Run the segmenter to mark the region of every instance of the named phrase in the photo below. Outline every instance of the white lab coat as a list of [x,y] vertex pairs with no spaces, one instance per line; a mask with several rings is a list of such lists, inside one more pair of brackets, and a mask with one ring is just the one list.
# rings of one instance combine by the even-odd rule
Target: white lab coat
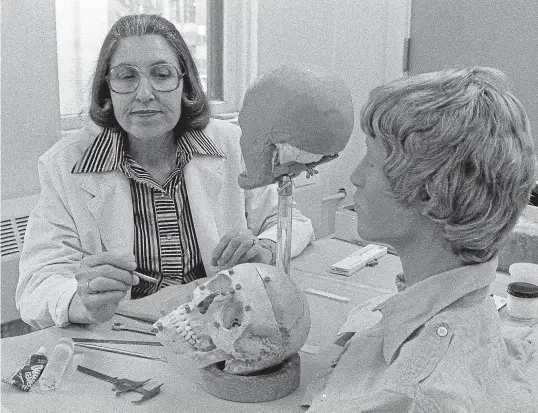
[[[117,170],[109,172],[72,174],[71,170],[101,130],[93,125],[58,142],[39,159],[39,174],[42,192],[38,204],[30,215],[20,261],[20,273],[16,296],[16,302],[23,320],[34,327],[63,326],[68,323],[68,306],[78,287],[74,275],[80,265],[80,254],[62,244],[63,239],[80,245],[91,253],[102,252],[103,248],[114,253],[134,253],[134,226],[130,185],[127,177]],[[209,155],[195,155],[184,169],[185,181],[201,256],[208,276],[215,274],[219,270],[211,265],[211,254],[221,237],[228,232],[250,230],[259,237],[276,240],[277,207],[278,199],[275,185],[244,191],[237,185],[237,178],[244,168],[239,144],[240,128],[226,121],[212,120],[204,131],[226,155],[226,159]],[[295,209],[293,223],[292,256],[298,255],[314,238],[311,221]]]

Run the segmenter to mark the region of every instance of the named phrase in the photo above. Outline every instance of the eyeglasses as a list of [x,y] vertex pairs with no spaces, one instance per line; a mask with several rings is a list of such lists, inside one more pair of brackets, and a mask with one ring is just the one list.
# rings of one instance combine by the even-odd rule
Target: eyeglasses
[[[123,94],[135,92],[139,87],[141,76],[141,70],[135,66],[123,64],[111,68],[109,74],[105,77],[111,90],[116,93]],[[177,68],[171,64],[165,63],[161,63],[150,66],[147,76],[149,83],[154,90],[164,92],[168,92],[178,88],[181,80],[185,74],[179,72]]]

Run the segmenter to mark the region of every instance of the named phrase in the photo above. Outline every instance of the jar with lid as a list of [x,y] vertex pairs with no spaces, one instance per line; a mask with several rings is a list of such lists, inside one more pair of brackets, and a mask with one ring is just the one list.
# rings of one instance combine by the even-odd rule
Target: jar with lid
[[527,321],[533,321],[536,319],[538,311],[538,286],[534,284],[526,282],[513,282],[508,285],[507,294],[507,312],[510,317],[516,320]]

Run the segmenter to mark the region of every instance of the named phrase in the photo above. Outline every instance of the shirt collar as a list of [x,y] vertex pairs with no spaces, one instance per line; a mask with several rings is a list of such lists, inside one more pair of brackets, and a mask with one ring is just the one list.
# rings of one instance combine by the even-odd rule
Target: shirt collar
[[383,315],[382,323],[384,332],[383,352],[385,360],[388,365],[392,362],[398,350],[413,332],[442,310],[463,297],[492,283],[495,278],[498,259],[493,259],[484,263],[459,267],[455,269],[434,275],[407,288],[391,297],[372,310],[380,310]]
[[119,168],[124,159],[124,147],[123,130],[115,128],[104,128],[95,139],[92,144],[88,147],[80,160],[75,165],[72,170],[72,173],[101,172],[111,171]]
[[[111,171],[120,168],[125,159],[124,145],[125,133],[122,129],[116,128],[104,128],[91,145],[86,150],[82,157],[72,169],[72,173],[101,172]],[[225,158],[225,154],[213,141],[207,134],[200,130],[185,131],[177,140],[178,142],[177,148],[178,158],[181,153],[216,156]]]
[[211,155],[224,158],[226,157],[224,153],[203,130],[190,130],[183,133],[183,134],[178,140],[178,150],[200,155]]

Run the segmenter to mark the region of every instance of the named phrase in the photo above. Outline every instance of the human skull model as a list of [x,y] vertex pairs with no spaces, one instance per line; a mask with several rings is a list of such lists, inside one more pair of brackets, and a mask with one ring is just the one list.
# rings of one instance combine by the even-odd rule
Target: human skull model
[[238,178],[239,186],[244,189],[250,189],[274,183],[277,178],[282,175],[296,176],[305,170],[310,173],[315,172],[312,167],[336,158],[345,147],[352,133],[354,121],[354,114],[350,91],[341,79],[320,71],[284,66],[270,72],[256,81],[246,92],[242,108],[239,114],[239,124],[242,130],[240,142],[246,169]]
[[209,280],[194,289],[192,301],[181,305],[175,310],[159,319],[154,325],[157,332],[157,339],[166,346],[170,346],[175,352],[191,356],[199,368],[221,361],[225,361],[224,371],[231,374],[248,374],[279,364],[300,350],[307,338],[310,327],[310,315],[308,305],[304,295],[293,282],[289,276],[269,265],[257,263],[246,263],[218,273]]

